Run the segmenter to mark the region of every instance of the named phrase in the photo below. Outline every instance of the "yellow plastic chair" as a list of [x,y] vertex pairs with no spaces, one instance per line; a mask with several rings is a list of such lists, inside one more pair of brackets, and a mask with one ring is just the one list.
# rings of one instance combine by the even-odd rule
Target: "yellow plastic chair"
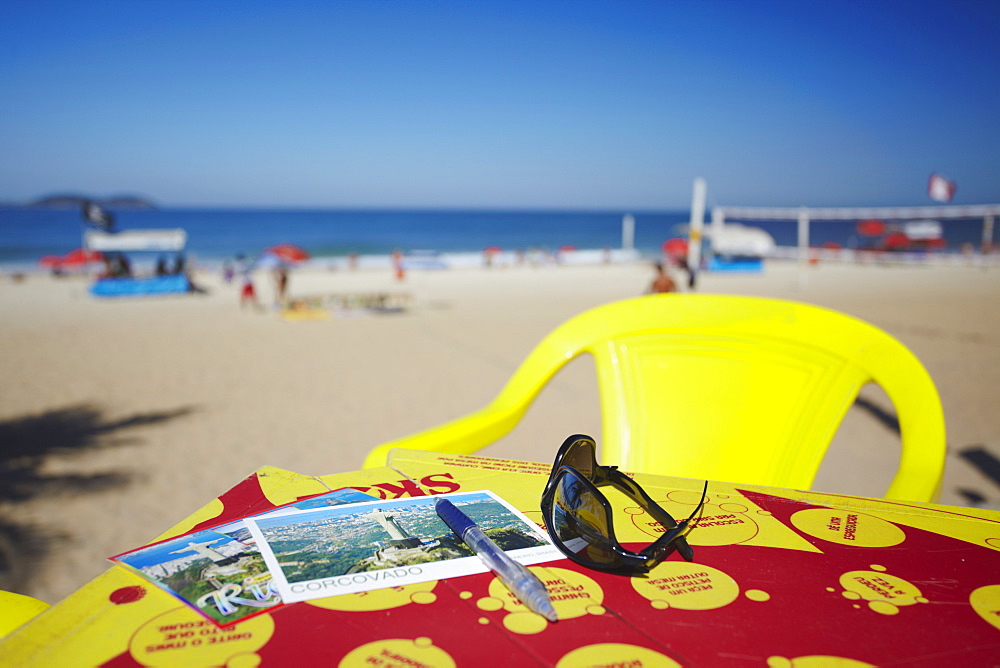
[[0,640],[50,607],[47,603],[25,595],[0,590]]
[[944,467],[945,427],[939,396],[926,370],[908,349],[887,333],[853,317],[819,307],[783,300],[724,295],[666,294],[623,300],[588,310],[555,329],[538,344],[495,399],[484,409],[426,431],[378,446],[366,457],[365,466],[383,465],[390,448],[406,448],[468,454],[494,442],[514,428],[544,384],[566,363],[584,352],[593,355],[598,377],[603,423],[601,463],[619,465],[623,470],[752,484],[809,489],[836,430],[864,384],[880,384],[896,408],[902,436],[901,462],[886,497],[927,502],[937,498]]

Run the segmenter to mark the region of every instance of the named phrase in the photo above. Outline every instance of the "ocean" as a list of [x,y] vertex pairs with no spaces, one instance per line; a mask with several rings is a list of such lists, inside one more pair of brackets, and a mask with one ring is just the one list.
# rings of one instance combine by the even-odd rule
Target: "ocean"
[[[187,254],[202,264],[218,264],[241,253],[253,258],[270,245],[287,242],[301,246],[316,258],[356,255],[387,255],[398,249],[404,252],[419,250],[447,253],[477,253],[492,245],[507,251],[556,250],[566,246],[596,250],[622,247],[622,217],[629,212],[635,219],[634,246],[643,257],[656,257],[664,240],[681,235],[690,216],[688,211],[528,211],[475,210],[207,209],[165,208],[148,210],[114,210],[117,229],[185,228],[188,236]],[[84,225],[77,209],[0,208],[0,268],[7,271],[33,268],[43,255],[61,255],[81,246]],[[812,245],[831,241],[848,248],[859,244],[852,222],[812,222],[809,235]],[[942,220],[949,250],[956,250],[964,243],[980,244],[983,220],[977,219]],[[797,230],[795,221],[757,221],[751,223],[768,231],[779,246],[795,246]]]

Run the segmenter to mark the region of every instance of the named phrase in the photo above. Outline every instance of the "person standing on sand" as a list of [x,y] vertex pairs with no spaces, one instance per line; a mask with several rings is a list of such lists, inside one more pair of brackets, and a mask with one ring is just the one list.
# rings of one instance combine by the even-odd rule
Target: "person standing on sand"
[[238,268],[241,275],[242,283],[240,299],[240,305],[241,309],[245,308],[248,302],[256,309],[259,309],[259,304],[256,297],[252,274],[252,264],[247,261],[244,256],[240,255],[236,257]]
[[288,268],[283,264],[279,264],[275,269],[276,295],[276,307],[281,308],[285,305],[289,273]]
[[686,272],[688,278],[687,283],[689,290],[693,291],[696,286],[697,273],[688,263],[686,258],[683,257],[678,260],[679,267]]
[[652,294],[677,292],[677,286],[675,282],[666,271],[662,263],[658,262],[653,265],[656,271],[656,276],[651,284],[648,292]]
[[403,281],[405,277],[404,257],[402,252],[397,249],[392,252],[392,262],[396,279],[399,281]]

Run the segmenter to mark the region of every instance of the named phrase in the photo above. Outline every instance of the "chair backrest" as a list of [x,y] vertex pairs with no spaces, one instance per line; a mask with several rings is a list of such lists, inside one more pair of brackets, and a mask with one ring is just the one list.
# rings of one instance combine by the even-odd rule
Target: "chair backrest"
[[872,381],[884,389],[897,410],[903,444],[900,468],[886,496],[914,500],[936,499],[944,466],[945,432],[940,400],[927,372],[905,346],[883,331],[853,317],[819,307],[782,300],[724,295],[670,294],[629,299],[594,308],[573,318],[549,334],[531,353],[507,386],[519,393],[541,385],[563,364],[582,353],[592,353],[599,380],[603,425],[601,463],[617,464],[625,470],[808,489],[837,429],[862,386]]
[[896,408],[902,439],[901,463],[886,497],[927,502],[937,498],[944,466],[945,430],[940,400],[928,373],[907,348],[888,334],[858,319],[819,307],[783,300],[725,295],[665,294],[633,298],[593,308],[567,321],[544,338],[528,356],[492,403],[482,410],[436,428],[379,446],[369,454],[366,465],[380,465],[390,449],[400,447],[460,453],[475,452],[512,430],[546,382],[571,359],[588,352],[593,356],[598,377],[603,425],[601,461],[629,471],[805,489],[809,489],[836,430],[864,384],[880,384]]

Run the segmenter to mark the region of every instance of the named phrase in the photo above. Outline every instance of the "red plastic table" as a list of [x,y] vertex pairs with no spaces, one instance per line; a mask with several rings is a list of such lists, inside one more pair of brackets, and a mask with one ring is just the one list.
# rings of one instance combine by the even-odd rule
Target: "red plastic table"
[[[123,567],[114,567],[0,642],[0,662],[11,665],[196,666],[318,665],[345,666],[467,666],[500,665],[595,666],[752,665],[778,667],[827,665],[994,666],[1000,659],[1000,513],[978,510],[711,482],[703,518],[689,538],[696,551],[693,564],[674,556],[641,579],[592,572],[565,559],[531,567],[545,580],[561,620],[553,625],[522,607],[490,573],[285,605],[223,629]],[[160,537],[178,535],[333,489],[352,487],[382,498],[490,489],[541,524],[538,502],[549,464],[395,450],[387,467],[313,478],[269,467],[258,471]],[[701,481],[636,474],[635,478],[675,516],[686,516],[700,496]],[[621,497],[616,504],[616,528],[623,543],[650,543],[662,529]]]

